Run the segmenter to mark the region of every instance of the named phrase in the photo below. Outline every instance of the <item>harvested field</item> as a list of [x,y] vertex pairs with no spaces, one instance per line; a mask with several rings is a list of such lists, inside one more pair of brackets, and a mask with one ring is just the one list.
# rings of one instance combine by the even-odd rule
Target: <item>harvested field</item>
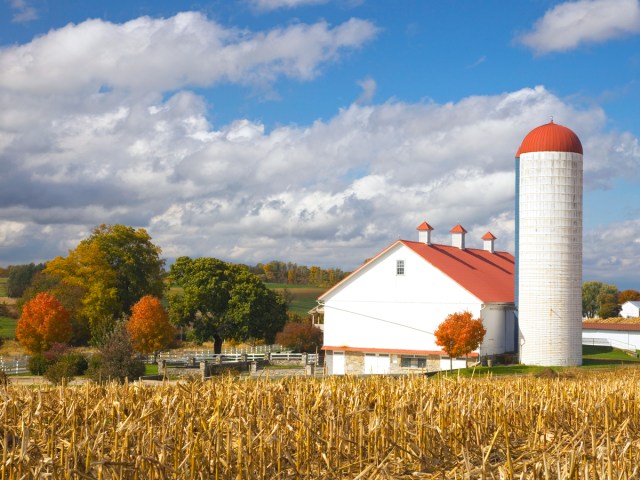
[[314,380],[301,378],[250,381],[231,378],[159,386],[127,385],[60,387],[5,387],[0,396],[2,455],[1,478],[101,478],[180,478],[283,478],[425,478],[638,478],[640,471],[640,369],[620,369],[607,373],[577,373],[573,376],[462,379],[410,377],[337,377]]

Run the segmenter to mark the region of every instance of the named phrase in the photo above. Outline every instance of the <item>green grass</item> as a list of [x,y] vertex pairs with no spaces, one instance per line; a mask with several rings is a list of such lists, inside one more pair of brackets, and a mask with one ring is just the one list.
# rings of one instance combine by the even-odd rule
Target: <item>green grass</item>
[[9,317],[0,316],[0,338],[4,338],[13,339],[15,338],[15,333],[17,320]]
[[268,288],[277,292],[281,292],[286,289],[291,299],[291,302],[289,306],[289,311],[306,317],[308,311],[317,305],[317,298],[324,293],[328,289],[302,285],[293,285],[274,283],[265,284]]
[[583,366],[587,367],[596,366],[601,366],[613,364],[627,363],[632,364],[636,363],[640,365],[640,358],[633,357],[626,352],[617,348],[602,346],[583,346]]
[[158,365],[156,364],[145,364],[145,371],[144,375],[158,375]]
[[7,280],[9,280],[5,277],[1,277],[3,278],[0,278],[0,297],[7,297]]

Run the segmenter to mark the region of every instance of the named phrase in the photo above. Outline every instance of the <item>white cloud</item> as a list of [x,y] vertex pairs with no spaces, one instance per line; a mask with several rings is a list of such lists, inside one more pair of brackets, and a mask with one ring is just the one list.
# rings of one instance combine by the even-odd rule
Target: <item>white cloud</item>
[[368,77],[356,83],[362,88],[362,92],[356,101],[356,103],[361,104],[365,104],[371,102],[376,93],[377,85],[374,79],[370,77]]
[[9,0],[9,4],[14,11],[14,14],[12,18],[12,23],[24,23],[32,21],[38,19],[38,14],[36,9],[32,6],[25,0]]
[[547,11],[543,17],[536,22],[531,32],[521,35],[518,40],[538,53],[542,54],[555,51],[565,51],[573,49],[583,44],[600,43],[627,35],[640,33],[640,3],[636,0],[578,0],[580,1],[562,3]]
[[250,4],[260,11],[269,11],[284,8],[290,9],[305,6],[323,4],[327,3],[331,0],[250,0]]
[[165,91],[191,86],[207,86],[223,82],[251,84],[268,84],[280,76],[304,79],[314,78],[323,64],[337,60],[343,50],[357,48],[376,37],[377,29],[371,22],[354,18],[334,27],[322,22],[311,24],[296,24],[263,32],[252,32],[224,27],[198,13],[186,12],[167,19],[139,18],[119,25],[99,20],[89,20],[77,25],[71,24],[40,37],[27,44],[0,49],[0,88],[27,93],[43,93],[98,92],[102,87],[150,91]]
[[[416,226],[425,219],[435,227],[434,241],[448,244],[450,227],[460,222],[469,230],[468,245],[481,246],[480,237],[489,229],[498,237],[497,249],[513,250],[514,157],[521,140],[532,128],[548,121],[549,115],[576,131],[585,146],[585,177],[588,188],[608,185],[619,175],[631,176],[640,170],[638,139],[629,133],[606,132],[607,118],[600,108],[578,109],[539,86],[491,96],[471,96],[447,104],[388,102],[349,105],[330,118],[305,125],[285,125],[274,129],[244,117],[214,128],[207,119],[208,107],[204,98],[183,88],[199,78],[210,83],[223,80],[189,61],[169,60],[169,67],[151,65],[165,57],[146,58],[161,47],[147,44],[158,34],[161,45],[166,35],[208,45],[218,53],[246,62],[237,68],[250,76],[264,67],[266,79],[288,74],[272,52],[268,60],[239,51],[258,37],[275,48],[283,37],[296,34],[309,51],[293,62],[298,64],[315,59],[293,70],[312,72],[345,45],[359,45],[369,24],[348,22],[332,29],[320,24],[255,34],[241,34],[219,26],[198,15],[190,14],[166,20],[141,19],[118,26],[94,20],[52,32],[27,45],[0,50],[0,63],[16,68],[2,76],[0,87],[0,240],[0,264],[42,261],[67,252],[98,223],[118,223],[147,228],[167,257],[205,255],[248,263],[278,259],[351,269],[399,237],[414,238]],[[138,79],[124,71],[112,72],[104,66],[135,61],[166,71],[172,92],[154,91],[155,79]],[[92,42],[95,47],[110,38],[124,49],[108,48],[103,55],[88,55],[80,39]],[[62,59],[62,50],[80,42],[70,53],[83,68]],[[601,257],[619,255],[616,243],[604,247]],[[96,79],[113,86],[99,91],[92,82]],[[35,77],[23,85],[17,80],[27,72]],[[211,47],[228,33],[224,47]],[[640,249],[640,245],[632,243],[631,259]],[[59,85],[61,77],[77,85]]]

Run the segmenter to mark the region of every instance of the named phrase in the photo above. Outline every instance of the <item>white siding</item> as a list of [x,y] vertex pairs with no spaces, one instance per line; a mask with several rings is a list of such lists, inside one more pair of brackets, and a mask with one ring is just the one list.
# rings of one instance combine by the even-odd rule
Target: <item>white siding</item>
[[640,302],[627,301],[622,305],[621,309],[620,316],[625,318],[640,317]]
[[[481,303],[477,298],[404,245],[398,244],[383,255],[374,260],[325,297],[325,345],[367,348],[419,350],[442,350],[436,345],[433,333],[448,314],[469,310],[476,318],[480,316]],[[396,275],[397,260],[404,260],[404,275]]]
[[582,154],[562,152],[534,152],[522,154],[520,158],[519,209],[519,316],[521,352],[521,363],[539,365],[571,366],[581,364],[582,214],[583,163]]
[[589,329],[582,329],[582,341],[584,345],[598,344],[589,340],[606,340],[610,342],[610,346],[623,349],[631,349],[640,350],[640,331],[620,331]]

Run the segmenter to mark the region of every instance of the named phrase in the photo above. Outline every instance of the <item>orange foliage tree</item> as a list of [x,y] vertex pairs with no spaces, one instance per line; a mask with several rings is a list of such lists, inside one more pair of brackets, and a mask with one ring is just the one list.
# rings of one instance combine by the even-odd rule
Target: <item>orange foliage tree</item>
[[174,340],[176,333],[175,327],[170,323],[168,314],[162,306],[160,300],[152,296],[148,295],[141,298],[132,308],[132,313],[126,325],[126,328],[130,336],[133,348],[140,353],[150,354],[154,354],[154,361],[157,361],[157,355],[160,351],[169,347]]
[[480,319],[473,319],[472,314],[467,311],[460,313],[455,313],[448,315],[444,321],[440,324],[434,334],[436,338],[436,344],[442,347],[445,352],[450,356],[450,370],[452,370],[452,361],[453,357],[465,356],[474,350],[478,348],[484,338],[486,331]]
[[619,304],[623,304],[627,302],[628,301],[636,301],[640,300],[640,292],[636,290],[629,289],[623,291],[619,293],[618,298],[618,302]]
[[31,353],[40,353],[49,349],[53,343],[68,343],[72,336],[71,315],[55,297],[46,291],[38,294],[31,300],[24,304],[21,316],[17,323],[16,330],[16,336],[19,342]]

